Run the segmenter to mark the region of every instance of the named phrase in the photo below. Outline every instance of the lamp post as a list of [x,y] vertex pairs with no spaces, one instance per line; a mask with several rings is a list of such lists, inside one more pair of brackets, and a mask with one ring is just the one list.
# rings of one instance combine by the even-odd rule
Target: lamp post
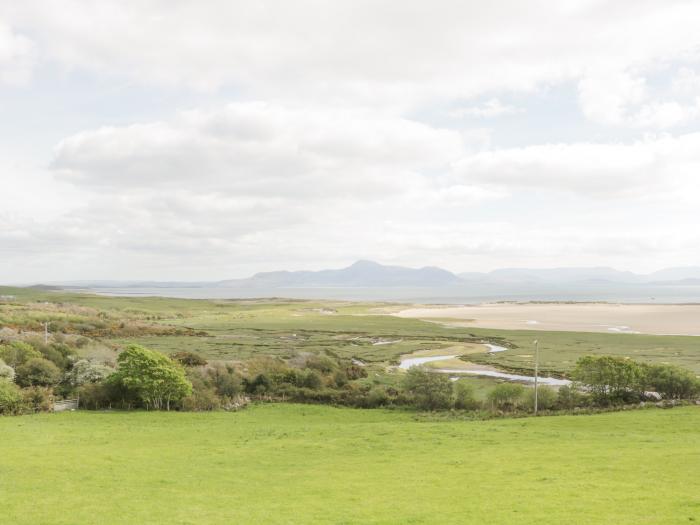
[[538,409],[538,373],[539,351],[539,341],[535,339],[534,343],[535,347],[535,366],[534,387],[535,391],[534,398],[534,414],[537,415]]

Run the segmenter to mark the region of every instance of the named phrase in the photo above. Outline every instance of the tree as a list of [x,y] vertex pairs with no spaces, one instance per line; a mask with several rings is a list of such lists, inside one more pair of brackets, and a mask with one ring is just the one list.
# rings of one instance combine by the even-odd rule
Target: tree
[[118,357],[118,369],[113,378],[138,396],[147,408],[170,410],[171,402],[178,401],[192,393],[192,386],[186,377],[183,369],[176,363],[169,359],[164,355],[135,344],[128,346]]
[[681,399],[693,397],[700,391],[700,382],[692,372],[675,366],[667,365],[648,365],[646,368],[646,384],[648,388],[657,392],[668,398]]
[[29,359],[42,357],[41,353],[28,344],[22,341],[14,341],[9,344],[0,345],[0,358],[8,365],[16,369],[16,368],[29,360]]
[[450,408],[452,404],[453,387],[449,377],[444,374],[433,372],[417,367],[411,367],[403,380],[403,389],[412,396],[415,405],[419,408],[427,410],[434,410],[444,408]]
[[638,399],[642,394],[645,388],[646,377],[645,368],[632,360],[608,356],[586,356],[579,359],[573,372],[573,378],[587,387],[591,392],[596,401],[604,403],[622,400],[632,397]]
[[0,358],[0,380],[6,380],[10,382],[13,382],[15,378],[15,371],[12,367],[8,365]]
[[518,384],[504,383],[497,386],[489,393],[488,398],[493,408],[500,410],[507,411],[514,410],[520,406],[524,392],[524,387]]
[[67,373],[66,378],[69,384],[74,387],[80,386],[89,383],[95,383],[101,381],[113,373],[114,369],[108,366],[90,362],[86,359],[81,359],[75,363],[72,369]]
[[17,385],[8,381],[0,379],[0,414],[16,415],[22,412],[23,404],[23,397],[21,391]]
[[40,357],[31,359],[16,369],[16,380],[19,385],[24,387],[35,386],[54,386],[62,379],[62,371],[52,362]]

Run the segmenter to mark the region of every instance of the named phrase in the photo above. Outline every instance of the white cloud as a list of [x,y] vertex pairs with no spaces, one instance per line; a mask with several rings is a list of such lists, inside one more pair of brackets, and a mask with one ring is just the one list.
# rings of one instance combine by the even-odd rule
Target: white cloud
[[16,33],[0,18],[0,84],[20,85],[25,83],[31,75],[32,69],[34,65],[34,49],[31,41],[25,37]]
[[344,105],[353,100],[364,104],[401,107],[434,98],[464,98],[499,89],[520,91],[586,76],[590,70],[625,71],[696,54],[700,39],[696,26],[700,5],[679,0],[660,3],[631,1],[589,2],[504,1],[491,5],[441,0],[427,4],[418,0],[403,1],[399,9],[392,3],[358,0],[328,3],[315,1],[256,3],[233,3],[223,0],[204,2],[172,2],[165,0],[126,3],[115,0],[87,4],[78,0],[47,3],[33,0],[0,4],[0,13],[36,37],[43,55],[67,68],[127,77],[138,83],[177,85],[213,90],[233,85],[256,98],[292,99]]
[[658,198],[683,186],[699,191],[700,181],[696,181],[697,170],[700,165],[700,133],[692,133],[675,138],[670,136],[652,137],[632,143],[606,144],[595,143],[549,144],[510,149],[481,152],[466,157],[455,164],[455,173],[460,180],[473,184],[484,184],[507,188],[535,188],[575,192],[610,199],[633,196],[652,197]]
[[361,110],[337,110],[317,111],[311,108],[292,108],[260,103],[235,103],[220,110],[184,112],[171,121],[139,124],[82,132],[58,143],[52,165],[62,179],[87,187],[130,188],[183,187],[195,192],[236,192],[240,195],[282,195],[286,198],[324,199],[363,198],[372,199],[404,190],[419,183],[423,172],[443,169],[464,153],[463,136],[458,132],[438,129],[405,119],[372,114]]
[[522,112],[522,109],[509,105],[505,105],[498,98],[493,98],[488,100],[479,106],[472,106],[456,109],[450,112],[450,116],[457,118],[471,117],[484,118],[490,118]]

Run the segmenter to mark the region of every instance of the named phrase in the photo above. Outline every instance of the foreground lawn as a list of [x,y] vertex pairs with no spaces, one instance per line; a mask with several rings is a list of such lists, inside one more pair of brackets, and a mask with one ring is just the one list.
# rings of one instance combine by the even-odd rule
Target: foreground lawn
[[63,413],[0,419],[0,522],[11,524],[84,524],[377,523],[609,523],[682,523],[700,519],[700,409],[650,410],[577,417],[551,417],[479,422],[432,422],[404,413],[279,404],[253,407],[239,413]]

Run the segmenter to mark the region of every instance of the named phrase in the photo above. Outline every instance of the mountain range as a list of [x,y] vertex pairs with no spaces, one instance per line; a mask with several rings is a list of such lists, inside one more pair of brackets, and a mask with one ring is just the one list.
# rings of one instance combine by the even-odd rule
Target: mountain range
[[513,286],[569,286],[580,287],[611,284],[620,285],[691,286],[700,285],[700,267],[683,267],[663,269],[649,274],[636,274],[607,267],[517,268],[498,269],[490,272],[467,272],[458,274],[436,267],[411,268],[385,265],[372,261],[360,260],[345,268],[314,271],[278,271],[258,273],[248,278],[212,282],[142,281],[78,281],[50,283],[68,287],[104,288],[124,287],[145,288],[188,288],[209,287],[259,289],[294,288],[330,288],[429,287],[434,288],[454,286],[504,287]]

